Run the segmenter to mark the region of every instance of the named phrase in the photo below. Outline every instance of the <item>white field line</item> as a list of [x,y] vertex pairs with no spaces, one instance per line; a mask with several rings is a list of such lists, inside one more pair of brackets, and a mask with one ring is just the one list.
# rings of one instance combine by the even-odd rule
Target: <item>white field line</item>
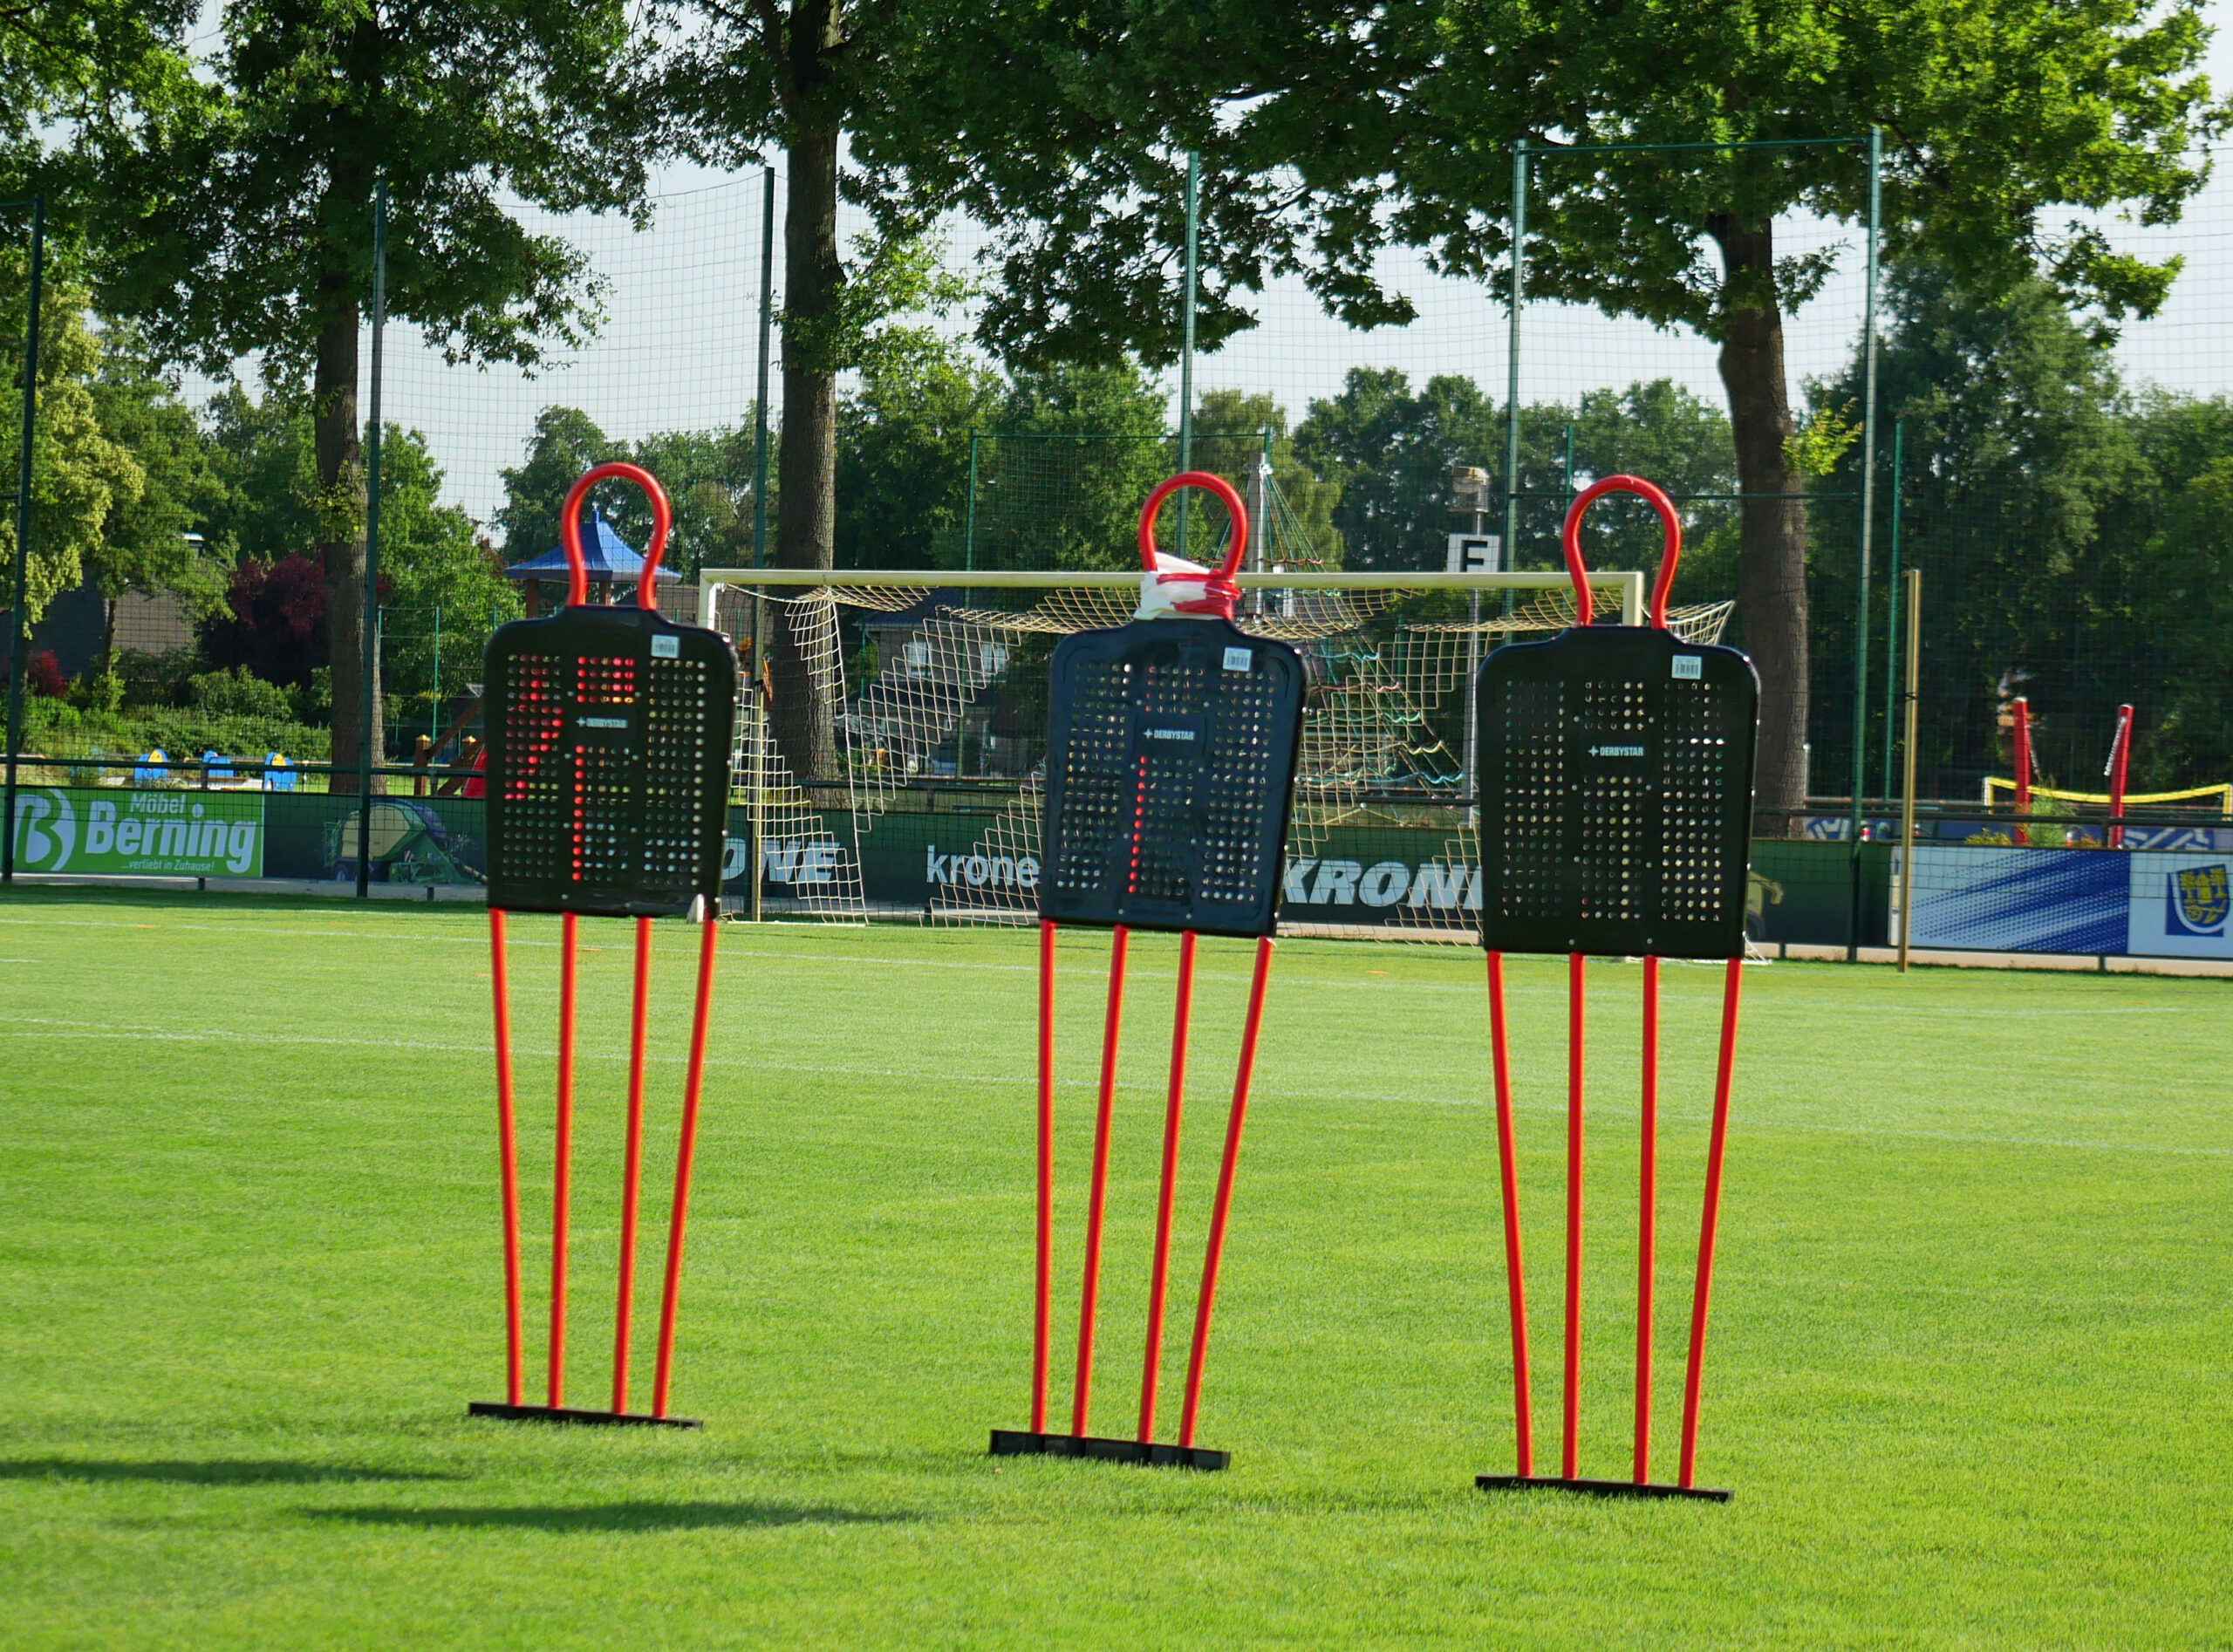
[[[119,931],[171,931],[314,939],[379,940],[414,945],[432,941],[486,948],[486,935],[464,936],[349,929],[284,930],[253,925],[122,924],[93,920],[0,918],[0,925],[77,927]],[[2098,1003],[2058,1007],[1997,1007],[1986,1012],[1968,1005],[1937,1006],[1839,1000],[1837,1010],[2002,1019],[2078,1016],[2224,1014],[2223,1007],[2212,1005],[2122,1005]],[[720,957],[767,959],[792,965],[826,963],[841,968],[862,966],[1036,975],[1036,964],[1010,964],[850,953],[743,949],[733,944],[722,946]],[[1280,971],[1274,963],[1274,989],[1457,993],[1485,1000],[1485,985],[1386,980],[1329,979]],[[1819,1014],[1822,1001],[1769,999],[1757,987],[1745,1000],[1744,1014]],[[1564,985],[1519,986],[1507,983],[1508,998],[1564,998]],[[560,941],[508,936],[507,949],[557,949]],[[1201,969],[1197,980],[1245,985],[1252,976]],[[1718,1001],[1717,992],[1668,992],[1670,1001]],[[584,945],[584,952],[625,952],[631,944],[619,942],[611,945]],[[1720,967],[1708,960],[1667,959],[1672,966]]]
[[[402,1047],[392,1040],[239,1033],[217,1029],[180,1031],[159,1027],[43,1018],[0,1016],[0,1026],[26,1028],[0,1036],[26,1038],[49,1034],[80,1039],[146,1041],[210,1042],[247,1046],[369,1048],[405,1053],[437,1052],[487,1056],[489,1046],[417,1042]],[[1744,1128],[1945,1142],[1961,1144],[2182,1157],[2233,1157],[2233,1148],[2127,1143],[1748,1117]],[[794,1063],[764,1060],[727,1060],[707,1056],[710,1068],[920,1081],[922,1069]],[[1383,1095],[1346,1089],[1335,1093],[1287,1089],[1288,1100],[1323,1102],[1353,1102],[1434,1107],[1486,1108],[1486,1096],[1451,1097],[1418,1094]],[[1036,1075],[956,1072],[940,1075],[944,1082],[1035,1088]],[[1562,1117],[1566,1109],[1557,1102],[1516,1103],[1518,1113]],[[1599,1118],[1635,1118],[1636,1109],[1600,1102],[1591,1109]],[[1663,1122],[1704,1126],[1709,1116],[1670,1110],[1662,1105]],[[515,1059],[556,1062],[556,1049],[529,1048],[515,1042]],[[625,1053],[577,1048],[577,1060],[623,1062]],[[1160,1080],[1119,1084],[1120,1090],[1162,1093]],[[686,1064],[682,1056],[650,1055],[649,1064],[678,1067]],[[1061,1082],[1079,1088],[1090,1082],[1082,1075]]]

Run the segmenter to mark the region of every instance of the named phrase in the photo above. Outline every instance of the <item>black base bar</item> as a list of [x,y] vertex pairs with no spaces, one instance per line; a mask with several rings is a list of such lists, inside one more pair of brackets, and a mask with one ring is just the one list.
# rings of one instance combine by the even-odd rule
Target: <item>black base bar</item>
[[700,1430],[705,1426],[701,1420],[639,1414],[531,1405],[515,1406],[498,1403],[468,1403],[468,1415],[508,1420],[571,1424],[650,1426]]
[[991,1431],[989,1454],[995,1457],[1036,1455],[1082,1457],[1156,1466],[1176,1466],[1212,1471],[1228,1468],[1231,1453],[1216,1450],[1104,1437],[996,1430]]
[[1539,1489],[1559,1490],[1588,1496],[1690,1499],[1726,1503],[1733,1498],[1733,1491],[1629,1481],[1534,1476],[1487,1475],[1476,1476],[1477,1489]]

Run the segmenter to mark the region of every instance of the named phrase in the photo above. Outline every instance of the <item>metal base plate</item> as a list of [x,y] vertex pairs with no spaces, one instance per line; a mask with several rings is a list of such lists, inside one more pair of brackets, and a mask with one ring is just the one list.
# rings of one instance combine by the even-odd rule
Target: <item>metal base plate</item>
[[1176,1466],[1210,1471],[1226,1469],[1231,1454],[1224,1451],[1122,1439],[1015,1430],[995,1430],[991,1432],[989,1455],[995,1456],[1044,1455],[1083,1457],[1157,1466]]
[[1558,1490],[1590,1496],[1690,1499],[1726,1503],[1733,1498],[1733,1491],[1629,1481],[1484,1474],[1475,1477],[1478,1489],[1540,1489]]
[[498,1403],[468,1403],[468,1416],[511,1420],[572,1424],[647,1426],[687,1429],[703,1429],[703,1420],[660,1416],[533,1405],[515,1406]]

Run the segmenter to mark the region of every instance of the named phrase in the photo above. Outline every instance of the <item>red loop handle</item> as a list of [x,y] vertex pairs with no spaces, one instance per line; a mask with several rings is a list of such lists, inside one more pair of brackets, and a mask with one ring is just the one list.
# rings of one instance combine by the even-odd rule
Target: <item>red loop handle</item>
[[1681,548],[1681,532],[1678,515],[1670,497],[1654,483],[1634,475],[1616,474],[1598,481],[1575,498],[1565,516],[1561,539],[1567,568],[1577,594],[1578,625],[1587,626],[1593,623],[1594,604],[1580,550],[1579,531],[1581,519],[1590,503],[1608,493],[1624,492],[1638,495],[1650,503],[1662,519],[1665,532],[1663,556],[1654,588],[1649,624],[1656,628],[1667,629],[1667,607]]
[[567,555],[570,572],[569,605],[586,605],[588,581],[580,535],[580,509],[590,489],[601,480],[618,477],[634,482],[646,494],[653,511],[652,534],[638,581],[638,606],[646,611],[657,611],[655,577],[672,523],[671,506],[659,483],[649,472],[633,464],[614,461],[594,467],[572,485],[562,508],[562,541]]
[[1238,491],[1222,476],[1201,471],[1189,471],[1174,475],[1157,486],[1147,501],[1140,518],[1138,542],[1144,569],[1151,573],[1157,571],[1157,553],[1154,539],[1155,522],[1161,505],[1173,494],[1186,488],[1199,488],[1217,496],[1228,510],[1232,530],[1230,543],[1221,565],[1212,575],[1206,589],[1214,591],[1229,591],[1237,596],[1237,588],[1233,583],[1246,550],[1248,536],[1246,509]]

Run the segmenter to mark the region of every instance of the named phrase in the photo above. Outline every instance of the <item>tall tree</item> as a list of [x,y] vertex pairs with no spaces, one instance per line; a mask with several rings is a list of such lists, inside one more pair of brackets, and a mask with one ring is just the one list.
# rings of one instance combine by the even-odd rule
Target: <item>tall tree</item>
[[[837,228],[843,151],[911,98],[920,51],[946,20],[947,8],[919,0],[693,0],[699,24],[675,54],[667,79],[669,102],[699,156],[727,164],[781,154],[787,192],[782,237],[782,388],[775,494],[775,562],[784,568],[833,568],[837,536],[836,485],[839,373],[865,365],[885,317],[958,297],[919,233],[929,215],[903,210],[890,191],[870,191],[877,229],[856,242],[850,264]],[[769,658],[775,685],[775,734],[794,773],[806,779],[829,773],[836,759],[834,709],[816,685],[804,634],[794,634],[789,607],[777,604]]]
[[[1828,261],[1779,246],[1777,221],[1797,210],[1854,223],[1867,208],[1865,149],[1851,141],[1876,126],[1887,134],[1883,222],[1889,251],[1941,262],[1975,292],[2002,290],[2038,271],[2066,296],[2112,317],[2154,311],[2176,270],[2116,253],[2095,222],[2049,222],[2053,208],[2132,209],[2148,222],[2171,220],[2207,174],[2194,147],[2224,124],[2197,67],[2207,36],[2199,0],[1759,0],[1705,7],[1656,0],[1627,9],[1613,29],[1601,7],[1577,0],[1418,0],[1362,14],[1345,62],[1378,90],[1390,118],[1352,128],[1349,154],[1316,160],[1351,181],[1390,174],[1403,196],[1390,232],[1431,248],[1443,269],[1499,280],[1506,259],[1513,139],[1554,152],[1533,169],[1528,220],[1527,290],[1701,333],[1718,346],[1742,493],[1738,588],[1743,632],[1765,686],[1758,795],[1764,816],[1803,803],[1809,695],[1805,466],[1797,462],[1782,321],[1827,277]],[[1564,146],[1795,140],[1811,147],[1557,156]],[[1268,136],[1321,106],[1308,94],[1256,113]]]
[[369,717],[375,762],[381,759],[378,693],[360,702],[366,627],[359,345],[370,286],[374,183],[385,179],[391,195],[387,307],[456,359],[536,364],[551,343],[576,344],[598,318],[598,287],[579,252],[558,236],[536,233],[506,208],[505,194],[556,210],[641,208],[646,177],[633,47],[622,0],[227,0],[209,83],[163,113],[116,133],[109,167],[114,221],[106,230],[108,304],[141,317],[149,338],[174,358],[215,372],[258,352],[272,379],[308,390],[314,424],[318,541],[334,652],[335,758],[348,765]]
[[[998,9],[949,31],[940,48],[1002,62],[1001,104],[948,90],[959,111],[917,104],[918,122],[956,126],[948,178],[917,161],[915,172],[1004,230],[1006,290],[987,321],[1068,346],[1112,306],[1095,292],[1150,293],[1138,274],[1169,267],[1171,167],[1155,163],[1158,143],[1201,152],[1212,334],[1251,324],[1240,294],[1281,270],[1300,270],[1331,311],[1362,324],[1408,318],[1409,305],[1378,284],[1372,258],[1391,239],[1428,247],[1440,269],[1501,284],[1506,266],[1513,147],[1807,140],[1813,147],[1551,157],[1534,169],[1527,249],[1530,293],[1700,331],[1718,346],[1742,492],[1739,568],[1744,634],[1765,679],[1759,800],[1768,815],[1802,802],[1809,690],[1803,465],[1783,354],[1783,317],[1827,277],[1825,263],[1778,248],[1777,220],[1794,209],[1853,222],[1867,203],[1862,148],[1818,141],[1886,132],[1885,223],[1891,252],[1942,258],[1975,288],[2004,288],[2036,272],[2107,317],[2153,310],[2174,271],[2115,253],[2097,221],[2048,222],[2059,206],[2171,220],[2206,174],[2194,150],[2224,123],[2196,69],[2207,36],[2196,0],[1745,0],[1714,5],[1645,0],[1612,14],[1590,0],[1295,0],[1283,6],[1122,4]],[[1021,30],[1029,49],[988,51]]]

